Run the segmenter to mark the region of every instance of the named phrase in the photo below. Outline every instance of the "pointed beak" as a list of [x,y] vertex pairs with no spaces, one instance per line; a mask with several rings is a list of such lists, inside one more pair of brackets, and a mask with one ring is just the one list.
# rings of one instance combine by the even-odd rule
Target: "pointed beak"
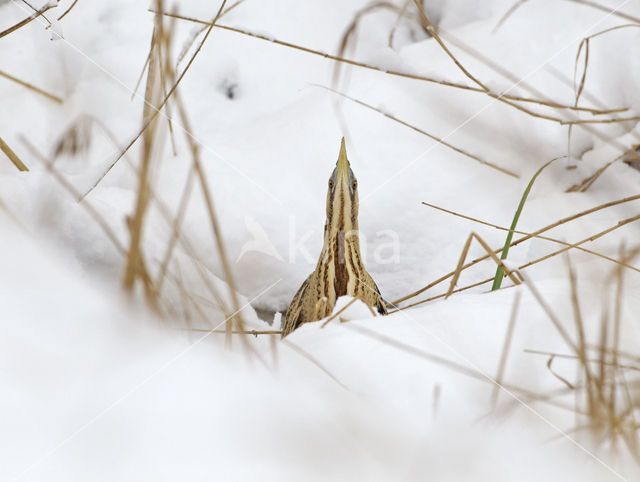
[[348,184],[349,161],[348,161],[346,152],[344,136],[341,141],[341,145],[340,149],[339,158],[336,165],[337,173],[336,180],[339,184],[342,179]]

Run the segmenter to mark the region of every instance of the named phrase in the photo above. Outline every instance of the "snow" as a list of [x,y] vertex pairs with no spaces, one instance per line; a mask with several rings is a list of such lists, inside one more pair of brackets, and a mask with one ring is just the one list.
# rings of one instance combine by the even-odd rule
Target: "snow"
[[[5,319],[21,323],[3,323],[2,382],[6,396],[2,398],[3,420],[2,477],[22,476],[22,480],[153,480],[231,478],[293,479],[303,473],[313,480],[352,478],[396,480],[430,475],[441,480],[512,480],[563,479],[569,474],[587,480],[616,480],[608,470],[565,440],[551,444],[542,443],[557,434],[553,426],[562,418],[544,405],[487,419],[489,382],[474,380],[424,358],[437,355],[481,373],[494,371],[499,353],[489,348],[504,336],[513,289],[500,292],[487,303],[485,294],[464,295],[454,303],[433,304],[421,312],[345,323],[330,323],[318,337],[317,326],[304,326],[277,348],[277,366],[269,355],[265,365],[255,360],[249,365],[242,351],[224,349],[222,339],[160,326],[145,313],[125,306],[111,286],[79,280],[77,271],[29,237],[15,233],[4,239],[6,249],[24,256],[4,259],[2,292],[15,294],[2,302]],[[518,322],[512,352],[526,348],[563,349],[552,329],[531,297],[523,293],[522,309],[535,314]],[[527,389],[558,387],[535,370],[536,356],[528,355],[509,367],[505,381],[527,379]],[[415,348],[413,353],[376,341],[378,335]],[[268,356],[271,348],[265,338],[250,338],[252,345]],[[327,372],[299,355],[289,344],[304,348]],[[560,287],[549,285],[544,294],[557,293]],[[520,403],[503,394],[504,404]],[[498,316],[492,325],[480,322]],[[433,396],[437,386],[441,392],[437,400]]]
[[[140,129],[145,79],[133,95],[150,46],[154,6],[118,0],[106,3],[79,2],[61,22],[55,20],[71,3],[63,1],[45,14],[54,26],[38,19],[0,40],[0,69],[65,99],[60,105],[0,76],[0,134],[31,170],[20,174],[0,152],[0,201],[20,223],[0,211],[1,367],[0,478],[10,480],[230,480],[635,480],[639,469],[626,453],[595,442],[584,431],[572,432],[576,414],[526,396],[565,389],[547,367],[548,357],[531,351],[571,353],[530,289],[537,290],[571,334],[575,335],[566,260],[560,257],[524,269],[525,284],[486,294],[487,285],[381,318],[357,301],[322,329],[321,322],[305,325],[284,340],[265,334],[226,346],[224,335],[188,329],[223,327],[224,315],[214,302],[203,303],[210,325],[175,318],[159,320],[136,296],[130,301],[119,291],[124,258],[83,206],[61,186],[23,141],[23,137],[48,159],[75,132],[88,141],[75,154],[68,143],[54,166],[79,193],[86,194]],[[403,296],[454,270],[469,232],[475,231],[492,247],[501,247],[506,233],[423,206],[423,201],[501,226],[509,226],[523,191],[534,173],[553,157],[571,154],[547,167],[535,181],[517,228],[528,233],[585,209],[638,193],[640,172],[614,162],[586,192],[564,193],[640,140],[638,121],[574,126],[568,143],[568,126],[532,117],[482,94],[342,64],[334,85],[334,63],[320,56],[215,28],[178,88],[202,157],[248,329],[277,329],[292,295],[315,266],[322,241],[326,186],[343,135],[359,185],[361,242],[367,267],[388,302]],[[428,6],[429,17],[449,36],[480,51],[523,82],[503,77],[457,46],[450,51],[494,92],[534,97],[528,86],[557,102],[572,105],[575,57],[581,38],[630,21],[564,0],[525,1],[495,33],[491,32],[513,1],[452,0]],[[242,2],[219,22],[333,55],[362,1],[351,0],[332,6],[283,1]],[[391,48],[387,38],[398,14],[382,10],[363,16],[346,56],[387,71],[405,72],[474,86],[416,22],[402,20]],[[589,66],[580,106],[630,108],[619,116],[631,117],[640,112],[638,28],[625,28],[590,39]],[[183,226],[202,267],[180,245],[165,288],[167,300],[180,307],[176,278],[199,300],[212,298],[200,275],[203,266],[218,292],[229,294],[201,192],[194,187]],[[137,143],[86,197],[124,247],[130,240],[125,219],[133,212],[141,142]],[[614,263],[572,249],[587,334],[597,344],[602,312],[613,310]],[[164,113],[159,124],[166,141],[152,174],[155,191],[174,214],[191,167],[181,119],[171,108],[175,155]],[[544,234],[573,244],[637,214],[639,200],[604,209]],[[625,270],[622,348],[637,355],[640,274]],[[145,225],[144,252],[153,273],[158,271],[172,230],[160,211],[153,208]],[[318,86],[331,87],[519,175],[517,179],[481,164],[377,113]],[[634,222],[583,246],[617,259],[622,241],[629,251],[637,246],[638,226]],[[177,20],[172,58],[180,72],[202,38],[198,24]],[[515,296],[521,303],[496,409],[490,400]],[[514,269],[562,246],[538,238],[511,249],[506,265]],[[210,21],[219,9],[218,2],[180,1],[179,14]],[[0,32],[31,14],[26,4],[0,1]],[[458,288],[493,276],[496,265],[488,260],[462,273]],[[608,118],[525,104],[536,112],[571,119]],[[556,357],[552,371],[573,380],[576,364]],[[639,4],[604,0],[600,4],[640,17]],[[410,302],[445,293],[449,280]],[[486,254],[474,241],[467,260]],[[572,407],[572,393],[558,398]],[[351,301],[342,297],[336,311]]]

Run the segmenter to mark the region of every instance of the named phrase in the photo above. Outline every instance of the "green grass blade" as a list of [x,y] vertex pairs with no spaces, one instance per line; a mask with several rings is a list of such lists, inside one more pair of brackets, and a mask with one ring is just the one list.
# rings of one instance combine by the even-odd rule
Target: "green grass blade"
[[[501,260],[505,260],[508,256],[509,248],[511,244],[514,230],[515,230],[520,216],[528,196],[536,179],[545,168],[555,161],[566,156],[562,156],[553,159],[544,164],[543,166],[538,169],[529,182],[521,198],[510,227],[510,231],[508,232],[500,258]],[[504,275],[502,267],[498,266],[496,272],[491,290],[496,290],[500,288]]]

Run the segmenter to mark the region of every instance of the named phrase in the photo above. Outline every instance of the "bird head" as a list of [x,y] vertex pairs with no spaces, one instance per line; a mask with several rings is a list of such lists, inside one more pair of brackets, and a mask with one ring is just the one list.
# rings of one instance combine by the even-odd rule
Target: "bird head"
[[351,168],[347,157],[344,138],[342,138],[339,156],[336,165],[328,182],[327,203],[327,221],[326,228],[333,232],[339,232],[346,233],[358,229],[357,217],[358,215],[358,200],[357,181]]

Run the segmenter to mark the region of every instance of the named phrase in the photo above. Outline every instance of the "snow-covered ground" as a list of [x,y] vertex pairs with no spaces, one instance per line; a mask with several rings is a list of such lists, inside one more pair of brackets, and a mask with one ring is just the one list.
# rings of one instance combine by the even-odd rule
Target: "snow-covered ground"
[[[638,480],[640,469],[622,440],[599,439],[580,427],[587,419],[575,415],[574,394],[563,380],[576,384],[576,362],[539,353],[573,354],[534,294],[538,291],[573,341],[577,338],[566,256],[557,256],[522,270],[530,284],[487,293],[488,284],[384,317],[371,318],[367,309],[356,303],[344,313],[349,323],[307,324],[283,341],[271,336],[235,338],[229,348],[220,334],[188,330],[192,327],[217,328],[225,321],[199,275],[203,268],[219,292],[227,289],[202,194],[196,184],[182,226],[201,264],[197,269],[179,244],[162,293],[173,315],[162,320],[120,290],[125,258],[84,206],[94,206],[123,247],[129,242],[126,218],[133,214],[142,141],[137,142],[80,204],[28,146],[55,160],[55,171],[79,193],[86,194],[141,128],[145,78],[135,90],[152,38],[155,2],[80,2],[59,22],[54,21],[74,2],[65,0],[31,23],[0,39],[0,70],[61,98],[60,104],[0,75],[0,136],[31,170],[22,173],[0,152],[0,345],[0,478],[8,480],[587,480]],[[484,94],[354,66],[338,65],[322,56],[277,44],[276,40],[335,55],[346,30],[367,1],[309,2],[245,0],[219,22],[265,38],[214,28],[178,87],[190,122],[190,134],[197,140],[246,321],[254,329],[275,329],[260,319],[285,310],[296,289],[314,267],[321,246],[327,182],[343,135],[360,191],[360,229],[366,264],[386,300],[395,300],[454,270],[469,232],[475,231],[495,249],[504,243],[505,233],[422,205],[423,201],[500,226],[508,226],[528,181],[545,162],[563,155],[538,176],[516,229],[529,233],[567,216],[638,193],[640,172],[617,160],[584,192],[564,192],[640,142],[638,121],[575,124],[569,141],[567,125],[530,115]],[[583,38],[640,18],[640,4],[631,0],[600,0],[603,10],[568,0],[529,0],[500,22],[516,0],[442,0],[425,6],[451,52],[492,91],[573,105],[585,64]],[[380,69],[474,85],[417,22],[417,10],[411,5],[388,46],[398,12],[380,8],[362,16],[343,56]],[[613,30],[589,40],[587,73],[578,105],[597,109],[625,107],[628,111],[599,115],[520,102],[534,112],[568,121],[636,117],[640,111],[640,28],[636,25]],[[612,320],[620,306],[620,350],[638,363],[640,273],[625,268],[620,303],[616,303],[616,263],[576,249],[571,250],[586,336],[593,345],[600,341],[602,319]],[[181,119],[172,103],[158,121],[162,144],[154,150],[153,191],[174,214],[192,165]],[[572,244],[638,214],[639,200],[607,208],[558,227],[544,234]],[[142,243],[151,274],[157,274],[172,232],[159,209],[150,209]],[[633,222],[582,246],[613,259],[638,246],[638,225]],[[203,37],[202,24],[176,19],[172,60],[180,73]],[[511,249],[509,265],[520,266],[562,247],[537,238]],[[221,6],[216,2],[186,0],[163,6],[187,17],[210,21]],[[24,1],[0,2],[0,33],[33,13]],[[494,276],[495,263],[487,260],[461,273],[458,288]],[[515,298],[520,299],[501,390],[494,392]],[[516,176],[492,168],[383,116],[385,112]],[[198,300],[208,322],[182,312],[179,284]],[[406,302],[410,303],[446,292],[448,281]],[[69,145],[73,126],[80,142],[90,140],[72,155]],[[379,113],[334,93],[331,88],[378,109]],[[472,244],[468,260],[484,254],[479,244]],[[493,70],[465,45],[497,64]],[[622,370],[632,388],[636,369]],[[638,412],[638,391],[627,396]]]

